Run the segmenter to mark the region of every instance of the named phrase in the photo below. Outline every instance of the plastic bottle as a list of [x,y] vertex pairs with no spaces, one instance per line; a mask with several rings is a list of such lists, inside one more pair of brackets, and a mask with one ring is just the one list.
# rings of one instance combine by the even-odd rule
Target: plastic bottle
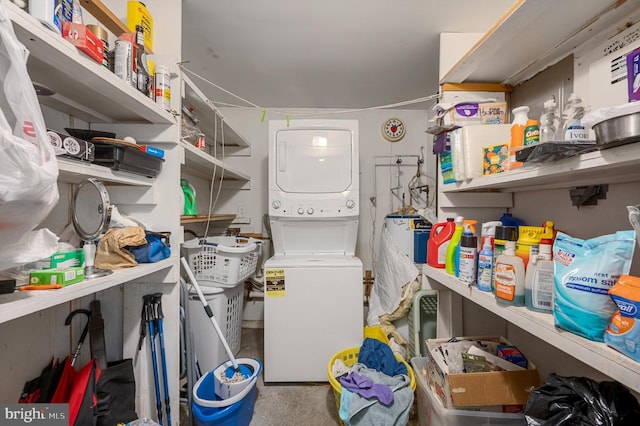
[[455,256],[459,242],[463,233],[463,222],[464,218],[461,216],[457,216],[455,220],[455,229],[453,234],[449,242],[446,252],[445,262],[445,266],[446,272],[451,275],[455,275]]
[[558,140],[556,138],[556,134],[559,128],[560,119],[558,113],[557,105],[553,96],[551,96],[550,99],[544,102],[543,112],[539,121],[539,138],[541,143]]
[[516,239],[516,228],[512,226],[497,226],[496,228],[494,242],[493,260],[492,269],[492,277],[491,281],[492,285],[491,290],[495,294],[495,277],[496,265],[497,257],[504,252],[506,242],[511,241],[515,243]]
[[549,313],[553,313],[553,306],[554,270],[554,263],[552,259],[552,245],[550,239],[545,239],[540,241],[538,254],[532,257],[525,276],[525,304],[528,309],[533,311]]
[[491,284],[492,276],[493,260],[492,239],[486,238],[484,241],[483,246],[478,255],[477,280],[477,288],[482,291],[491,292],[492,284]]
[[529,106],[522,106],[512,110],[513,115],[513,119],[511,127],[510,161],[509,169],[514,169],[522,166],[522,162],[517,162],[515,159],[515,150],[522,147],[524,143],[524,132],[528,119]]
[[572,92],[562,113],[562,140],[570,142],[577,142],[586,141],[588,138],[588,132],[582,124],[581,121],[584,115],[584,109],[581,98],[576,94]]
[[445,261],[448,244],[455,230],[454,218],[447,218],[446,222],[437,223],[432,227],[430,236],[427,245],[427,261],[428,265],[438,268],[445,268]]
[[[455,250],[454,257],[454,266],[455,276],[458,277],[460,276],[460,265],[461,255],[460,251],[463,237],[469,237],[474,236],[475,232],[475,224],[478,222],[474,220],[468,220],[464,219],[463,222],[463,233],[460,241],[457,246]],[[476,240],[476,248],[475,250],[477,255],[477,237]],[[475,271],[473,277],[475,280]]]
[[525,126],[523,140],[523,146],[529,146],[537,144],[540,140],[539,135],[539,121],[534,119],[528,119]]
[[490,240],[491,249],[493,252],[493,247],[495,234],[495,230],[497,226],[502,226],[502,222],[498,221],[490,221],[482,224],[481,230],[481,234],[480,249],[483,249],[486,239]]
[[521,258],[515,255],[515,241],[507,241],[505,244],[505,249],[503,253],[497,257],[495,275],[495,296],[498,303],[514,306],[524,306],[525,302],[525,273],[524,264]]

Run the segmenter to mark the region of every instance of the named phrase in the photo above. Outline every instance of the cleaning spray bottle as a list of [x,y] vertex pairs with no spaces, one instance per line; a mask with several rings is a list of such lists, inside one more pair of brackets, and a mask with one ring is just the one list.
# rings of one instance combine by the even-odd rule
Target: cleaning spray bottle
[[490,221],[482,224],[481,229],[481,233],[480,250],[485,246],[485,240],[489,240],[491,249],[493,251],[494,240],[497,226],[502,226],[502,222],[498,221]]
[[488,238],[485,238],[482,248],[478,255],[477,282],[477,288],[482,291],[491,292],[492,285],[491,284],[492,276],[493,260],[492,239]]
[[552,259],[552,239],[542,239],[539,244],[539,253],[532,256],[525,276],[525,304],[528,309],[534,311],[548,313],[553,313],[552,299],[554,284],[554,263]]
[[461,216],[457,216],[455,220],[455,229],[453,234],[449,242],[446,253],[445,262],[445,269],[447,273],[451,275],[455,275],[455,267],[456,261],[455,257],[456,253],[461,237],[463,233],[463,224],[464,218]]
[[462,236],[460,242],[458,260],[458,273],[457,275],[461,281],[471,284],[475,283],[477,270],[477,237],[471,232],[469,224],[464,224],[465,230]]
[[[460,276],[460,261],[461,257],[460,252],[462,238],[466,236],[468,237],[475,236],[476,230],[475,225],[477,224],[477,220],[465,219],[463,221],[463,233],[460,242],[459,242],[454,255],[455,265],[454,263],[455,274],[456,278]],[[475,271],[474,276],[472,281],[475,281]],[[476,238],[476,247],[477,245],[477,236]],[[476,255],[477,253],[477,246],[476,248]]]
[[515,249],[516,243],[508,240],[505,244],[505,251],[497,257],[495,275],[495,295],[496,299],[499,303],[513,306],[524,306],[525,302],[525,272],[523,260],[519,257],[515,255]]

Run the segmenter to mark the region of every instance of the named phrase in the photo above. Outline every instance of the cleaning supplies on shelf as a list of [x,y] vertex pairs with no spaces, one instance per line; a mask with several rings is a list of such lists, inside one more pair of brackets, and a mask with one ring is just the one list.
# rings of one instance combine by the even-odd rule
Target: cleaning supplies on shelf
[[539,121],[539,141],[542,143],[558,140],[556,138],[556,134],[559,128],[560,119],[555,99],[552,95],[548,100],[544,102],[543,111]]
[[461,216],[457,216],[455,220],[455,229],[447,247],[445,261],[445,268],[447,273],[451,275],[455,275],[455,265],[456,261],[455,257],[458,246],[463,233],[463,224],[464,218]]
[[438,268],[445,268],[446,256],[448,246],[456,226],[454,222],[454,218],[447,218],[446,222],[437,223],[432,227],[430,236],[427,245],[427,262],[430,266]]
[[518,168],[522,166],[522,162],[516,161],[515,155],[516,151],[524,145],[524,134],[528,118],[529,106],[521,106],[512,110],[513,115],[513,119],[511,127],[510,163],[509,168],[512,169]]
[[515,227],[516,229],[516,237],[518,234],[518,228],[521,226],[525,225],[524,221],[516,217],[514,217],[512,213],[504,213],[499,219],[502,225],[504,226],[508,226]]
[[481,227],[481,235],[480,248],[484,247],[485,243],[485,239],[490,241],[490,247],[493,252],[493,248],[496,226],[503,226],[502,222],[498,221],[490,221],[488,222],[484,222]]
[[585,111],[580,97],[576,94],[572,92],[563,110],[562,117],[562,125],[561,132],[562,140],[570,142],[582,142],[588,140],[588,130],[586,130],[581,121]]
[[539,242],[539,253],[531,256],[531,260],[525,274],[525,304],[528,309],[534,311],[548,313],[553,313],[552,301],[554,281],[554,266],[552,258],[552,243],[550,239],[544,239]]
[[534,119],[528,119],[525,126],[523,138],[523,146],[529,146],[534,145],[540,142],[539,133],[539,121]]
[[492,277],[493,257],[492,242],[494,241],[490,238],[486,238],[484,241],[483,246],[478,255],[477,270],[477,288],[482,291],[490,292],[492,287],[491,282]]
[[495,285],[495,294],[496,300],[500,303],[515,306],[524,306],[525,302],[524,288],[525,282],[525,273],[524,264],[521,258],[515,255],[515,249],[516,243],[508,240],[505,244],[505,249],[503,253],[498,256],[496,262]]

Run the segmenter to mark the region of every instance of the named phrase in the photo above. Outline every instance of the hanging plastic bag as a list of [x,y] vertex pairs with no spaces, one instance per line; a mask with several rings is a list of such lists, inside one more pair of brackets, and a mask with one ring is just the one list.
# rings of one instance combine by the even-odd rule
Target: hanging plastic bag
[[[14,256],[4,247],[20,240],[44,220],[56,204],[59,198],[57,185],[58,165],[53,148],[48,139],[45,126],[36,93],[26,67],[28,51],[17,39],[4,6],[0,3],[0,259],[6,259]],[[5,269],[4,262],[0,261],[0,270]]]

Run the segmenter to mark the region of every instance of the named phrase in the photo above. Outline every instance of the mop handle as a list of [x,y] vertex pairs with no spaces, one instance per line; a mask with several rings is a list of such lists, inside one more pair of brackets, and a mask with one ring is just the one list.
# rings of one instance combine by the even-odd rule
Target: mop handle
[[236,360],[216,320],[191,270],[184,257],[181,257],[181,262],[189,278],[197,293],[200,300],[204,306],[206,311],[207,315],[211,320],[217,333],[221,340],[225,350],[229,356],[235,370],[238,371],[238,365]]

